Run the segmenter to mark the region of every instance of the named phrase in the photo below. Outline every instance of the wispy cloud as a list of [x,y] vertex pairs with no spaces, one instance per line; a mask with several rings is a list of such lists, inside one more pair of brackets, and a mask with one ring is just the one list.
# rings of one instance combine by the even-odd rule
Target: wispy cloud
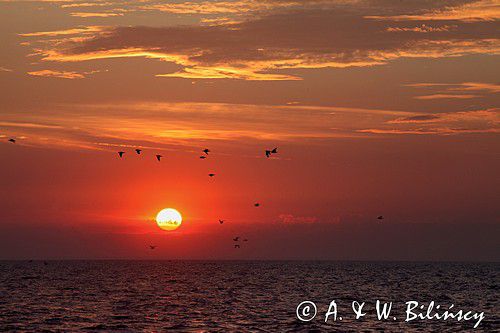
[[465,82],[463,83],[422,83],[406,84],[406,86],[413,87],[419,87],[444,88],[449,91],[483,91],[489,93],[500,93],[500,85],[492,83],[470,82]]
[[367,129],[359,130],[357,131],[362,133],[379,134],[384,134],[407,135],[445,135],[468,134],[481,134],[496,133],[500,133],[500,129],[496,128],[478,129],[457,128],[441,127],[435,128],[419,128],[404,130],[406,129]]
[[318,217],[304,216],[295,216],[292,214],[279,214],[278,218],[280,222],[288,224],[293,223],[314,223],[318,221]]
[[384,20],[404,21],[413,20],[417,21],[452,20],[459,20],[468,22],[481,20],[492,21],[500,19],[500,6],[497,0],[481,0],[479,1],[471,1],[467,3],[458,4],[454,6],[446,6],[445,8],[441,8],[425,11],[423,13],[415,14],[380,16],[372,15],[366,17],[370,18]]
[[28,128],[49,129],[61,129],[62,127],[57,125],[43,124],[39,123],[35,123],[15,122],[8,122],[0,121],[0,127],[13,127]]
[[49,77],[57,78],[70,79],[82,79],[86,77],[91,74],[93,74],[98,72],[100,71],[79,72],[69,71],[47,70],[40,70],[38,71],[33,71],[27,72],[27,74],[32,76]]
[[60,30],[50,31],[45,31],[19,34],[20,36],[27,37],[50,37],[70,35],[84,35],[92,33],[100,32],[105,28],[97,26],[85,26],[83,27],[73,28]]
[[123,13],[105,12],[73,12],[69,14],[74,17],[86,18],[99,17],[103,18],[104,17],[112,17],[121,16],[125,15]]
[[[34,50],[46,61],[80,61],[124,57],[136,57],[155,58],[181,65],[181,70],[171,73],[156,73],[161,77],[175,77],[193,79],[291,80],[301,79],[297,76],[283,72],[290,69],[340,68],[382,65],[401,58],[428,58],[455,57],[474,54],[500,54],[500,45],[495,22],[485,20],[470,22],[452,21],[437,25],[425,20],[415,27],[415,23],[379,20],[365,17],[366,12],[373,12],[375,4],[353,1],[342,2],[322,1],[266,1],[262,2],[248,1],[247,5],[274,9],[259,11],[258,15],[248,17],[235,23],[228,23],[234,18],[225,16],[228,21],[208,25],[204,24],[187,26],[151,27],[140,26],[97,28],[83,30],[81,38],[56,40]],[[220,12],[236,10],[238,2],[215,2],[198,3],[190,2],[156,5],[150,8],[173,10],[177,8]],[[396,7],[388,1],[385,7],[378,8],[380,12],[403,11],[405,7]],[[297,10],[287,10],[286,3],[294,3]],[[438,9],[426,3],[432,11]],[[109,13],[123,14],[116,10]],[[411,6],[408,10],[419,11]]]
[[423,100],[444,99],[468,99],[481,97],[479,95],[465,94],[458,95],[456,94],[433,94],[431,95],[426,95],[416,96],[413,98]]
[[338,138],[369,139],[375,134],[411,134],[442,135],[476,133],[495,133],[499,131],[499,111],[496,109],[428,114],[390,110],[364,109],[328,106],[288,105],[269,105],[206,103],[144,103],[80,104],[54,105],[47,109],[41,109],[34,114],[3,113],[0,117],[1,124],[19,129],[13,134],[30,136],[29,144],[34,144],[103,150],[123,145],[139,145],[166,149],[172,145],[183,146],[206,145],[208,141],[213,143],[236,142],[240,145],[258,141],[291,142],[315,141],[319,144],[324,141]]
[[[425,88],[438,91],[438,93],[429,94],[427,95],[416,96],[413,98],[422,100],[443,99],[463,99],[478,98],[483,96],[476,93],[489,94],[500,93],[500,85],[491,83],[469,82],[464,83],[422,83],[406,84],[405,86],[420,88]],[[462,92],[469,92],[469,94],[465,94]],[[475,92],[476,94],[470,94],[470,92]]]
[[[385,134],[398,134],[435,135],[469,134],[472,133],[500,133],[500,109],[492,109],[456,112],[451,112],[435,114],[421,114],[393,119],[386,122],[388,125],[381,126],[377,128],[362,129],[357,131],[362,133]],[[392,127],[389,125],[395,125],[398,127]]]

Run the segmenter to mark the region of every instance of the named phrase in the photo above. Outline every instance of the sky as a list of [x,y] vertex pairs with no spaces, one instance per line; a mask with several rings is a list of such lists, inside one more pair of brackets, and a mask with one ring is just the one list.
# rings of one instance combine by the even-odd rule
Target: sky
[[[500,1],[492,0],[407,1],[403,0],[300,0],[168,1],[0,0],[0,253],[0,259],[293,259],[350,260],[457,260],[498,261],[500,240],[499,199],[500,105]],[[175,231],[162,231],[153,220],[158,211],[169,206],[182,212],[183,225]],[[238,236],[250,240],[234,250],[232,238]],[[278,147],[278,153],[266,159],[265,150]],[[206,159],[199,158],[204,148],[212,150]],[[159,163],[154,155],[164,156]]]

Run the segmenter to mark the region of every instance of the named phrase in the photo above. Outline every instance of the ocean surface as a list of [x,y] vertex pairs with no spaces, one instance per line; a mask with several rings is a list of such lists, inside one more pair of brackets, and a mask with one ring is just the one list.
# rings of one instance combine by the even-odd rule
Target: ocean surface
[[[0,266],[0,331],[61,332],[83,331],[90,332],[338,332],[384,331],[389,332],[456,332],[465,331],[488,332],[500,330],[500,263],[443,263],[365,262],[225,261],[219,262],[197,261],[46,261],[1,261]],[[454,310],[484,312],[485,317],[477,329],[473,330],[475,321],[437,320],[417,320],[405,322],[405,302],[412,300],[427,304],[433,300],[444,309],[454,303]],[[305,300],[313,301],[317,307],[317,316],[309,322],[298,321],[296,307]],[[376,299],[394,303],[389,320],[377,320],[375,305]],[[355,320],[351,305],[353,301],[366,302],[363,319]],[[335,322],[332,315],[325,324],[325,314],[332,299],[337,303],[338,318]]]

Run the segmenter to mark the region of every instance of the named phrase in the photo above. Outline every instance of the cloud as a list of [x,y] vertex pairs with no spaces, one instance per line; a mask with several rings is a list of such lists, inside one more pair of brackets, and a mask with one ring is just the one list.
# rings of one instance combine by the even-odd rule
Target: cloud
[[52,37],[64,35],[84,35],[98,32],[103,30],[103,27],[95,26],[89,26],[85,27],[82,27],[67,29],[51,31],[47,31],[27,33],[19,34],[20,36],[27,37]]
[[385,30],[391,32],[416,32],[423,33],[438,32],[449,31],[457,27],[456,25],[451,26],[447,25],[435,27],[429,26],[425,24],[420,25],[422,26],[410,27],[389,27]]
[[416,96],[413,98],[422,100],[443,99],[463,99],[478,98],[483,96],[476,94],[460,94],[464,92],[473,92],[487,94],[500,93],[500,85],[491,83],[469,82],[463,83],[422,83],[406,84],[405,86],[420,88],[425,88],[439,91],[437,93],[426,95]]
[[50,77],[69,79],[80,79],[85,77],[83,74],[75,72],[70,71],[66,71],[44,70],[39,70],[41,71],[35,71],[26,73],[33,76]]
[[[299,6],[296,10],[287,9],[283,1],[269,1],[259,2],[249,1],[250,6],[271,6],[274,10],[261,10],[258,15],[245,17],[236,23],[223,22],[219,24],[182,26],[154,27],[137,26],[100,28],[96,31],[83,31],[81,38],[56,40],[34,50],[46,61],[80,61],[124,57],[138,57],[153,58],[175,63],[181,66],[181,70],[171,73],[156,73],[160,77],[174,77],[196,79],[296,80],[301,78],[284,72],[291,69],[338,68],[383,65],[400,58],[426,58],[455,57],[474,54],[500,54],[500,46],[496,23],[491,21],[464,22],[459,20],[449,20],[440,25],[434,25],[430,22],[419,22],[416,28],[414,22],[387,22],[383,20],[366,18],[367,12],[391,12],[404,10],[388,1],[381,1],[387,6],[375,7],[376,1],[341,2],[321,1],[291,1]],[[234,3],[209,2],[206,6],[220,8],[232,8]],[[185,7],[187,3],[162,5],[170,8],[181,5]],[[424,7],[435,8],[426,1]]]
[[62,128],[61,126],[44,124],[36,123],[13,122],[4,122],[0,121],[0,127],[14,127],[29,128],[50,129],[58,129]]
[[82,79],[86,77],[88,75],[93,74],[98,72],[100,71],[96,71],[84,72],[80,73],[72,71],[68,71],[46,70],[38,70],[40,71],[35,71],[27,72],[28,75],[44,77],[50,77],[68,79]]
[[383,134],[407,134],[430,135],[446,135],[457,134],[480,133],[496,133],[500,132],[500,109],[493,108],[491,109],[457,112],[451,112],[435,114],[422,114],[405,117],[401,117],[385,122],[390,125],[397,125],[397,128],[386,126],[359,130],[357,131],[362,133]]
[[359,130],[357,131],[362,133],[381,134],[386,134],[409,135],[442,135],[465,134],[479,134],[496,133],[500,133],[500,129],[496,128],[480,129],[452,128],[446,127],[440,127],[438,128],[418,128],[406,130],[394,129],[367,129]]
[[471,82],[465,82],[467,83],[462,83],[449,88],[449,90],[460,91],[481,91],[489,93],[500,93],[500,85],[498,84],[485,83]]
[[125,15],[123,13],[103,12],[74,12],[70,13],[70,16],[83,18],[98,17],[112,17],[121,16]]
[[483,0],[479,1],[472,1],[454,6],[448,6],[444,8],[436,9],[417,14],[398,15],[390,16],[376,16],[378,15],[366,16],[370,18],[382,20],[405,21],[411,20],[420,21],[427,20],[425,21],[444,20],[459,20],[468,22],[481,20],[490,21],[494,21],[500,19],[500,6],[497,0]]
[[295,216],[291,214],[281,214],[277,217],[279,218],[280,222],[288,224],[293,223],[314,223],[318,221],[319,220],[315,217]]
[[81,2],[66,4],[61,5],[61,8],[69,8],[88,7],[95,7],[110,6],[114,4],[115,3],[109,2],[99,2],[95,1],[97,2]]
[[59,128],[20,128],[12,135],[26,135],[30,137],[29,144],[58,147],[69,147],[79,149],[111,149],[116,146],[125,144],[146,146],[164,149],[173,145],[188,146],[212,144],[234,142],[244,145],[254,142],[304,142],[304,140],[323,140],[335,138],[356,138],[369,137],[364,134],[356,132],[357,129],[379,126],[389,120],[398,117],[410,116],[415,114],[401,111],[301,105],[269,105],[206,103],[178,103],[128,102],[130,103],[76,104],[51,105],[44,108],[38,108],[36,114],[21,113],[7,110],[0,115],[0,121],[8,124],[17,123],[50,124]]
[[460,95],[448,94],[434,94],[432,95],[428,95],[416,96],[413,98],[423,100],[444,99],[468,99],[482,97],[478,95],[464,94]]
[[388,122],[389,123],[405,123],[424,122],[432,122],[437,120],[440,119],[440,116],[431,114],[432,115],[420,115],[395,119]]
[[407,84],[406,86],[412,87],[439,88],[444,87],[448,91],[481,91],[489,93],[500,93],[500,85],[491,83],[471,82],[466,82],[464,83],[423,83]]
[[124,103],[83,104],[58,104],[38,108],[36,113],[21,113],[7,110],[0,114],[0,123],[10,127],[9,134],[17,136],[30,136],[25,144],[76,149],[110,150],[123,145],[151,147],[160,150],[168,150],[174,147],[186,147],[224,144],[235,142],[242,146],[259,142],[320,143],[326,140],[343,138],[368,140],[382,134],[458,135],[472,133],[495,133],[499,132],[500,116],[498,108],[463,112],[453,112],[430,114],[389,110],[300,105],[266,105],[211,103],[184,103],[128,102]]

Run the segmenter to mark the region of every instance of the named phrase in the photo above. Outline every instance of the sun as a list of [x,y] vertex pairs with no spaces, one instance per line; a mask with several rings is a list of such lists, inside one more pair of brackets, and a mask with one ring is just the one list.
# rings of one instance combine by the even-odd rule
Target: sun
[[156,217],[156,221],[158,226],[162,229],[167,231],[171,231],[176,229],[181,225],[182,221],[182,217],[180,213],[175,209],[171,208],[165,208],[158,213]]

